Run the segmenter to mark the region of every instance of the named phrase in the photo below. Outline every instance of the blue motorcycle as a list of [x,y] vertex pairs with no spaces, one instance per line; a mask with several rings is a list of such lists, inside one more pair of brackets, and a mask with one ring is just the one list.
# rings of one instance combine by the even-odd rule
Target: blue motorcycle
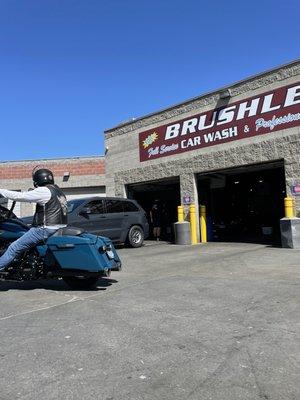
[[[87,233],[81,229],[74,227],[67,227],[60,229],[45,241],[25,252],[19,258],[14,260],[6,269],[5,273],[0,275],[0,280],[17,281],[26,281],[42,279],[63,279],[67,285],[73,289],[90,289],[94,287],[100,277],[106,277],[110,276],[111,271],[117,271],[121,270],[121,262],[115,249],[110,239]],[[0,206],[0,255],[4,253],[11,242],[17,239],[26,232],[30,228],[17,218],[13,211],[15,204],[14,201],[10,209]]]

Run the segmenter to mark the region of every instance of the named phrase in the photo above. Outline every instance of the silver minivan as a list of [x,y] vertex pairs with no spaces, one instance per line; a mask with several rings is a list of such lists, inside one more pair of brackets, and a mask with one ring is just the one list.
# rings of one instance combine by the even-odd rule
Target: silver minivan
[[86,231],[97,235],[109,237],[114,243],[126,243],[133,247],[138,247],[142,246],[144,239],[148,237],[149,233],[149,225],[147,219],[146,213],[136,201],[127,198],[105,197],[89,197],[91,198],[76,199],[68,201],[68,225],[79,227]]

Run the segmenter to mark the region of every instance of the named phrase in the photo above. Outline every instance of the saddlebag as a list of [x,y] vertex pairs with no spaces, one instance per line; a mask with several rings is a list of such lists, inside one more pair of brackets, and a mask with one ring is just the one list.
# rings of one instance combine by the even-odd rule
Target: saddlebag
[[85,233],[78,236],[69,236],[65,235],[61,236],[52,235],[47,241],[48,251],[50,251],[61,268],[66,269],[74,269],[85,270],[89,272],[101,272],[109,269],[114,269],[121,264],[120,260],[111,241],[107,238]]

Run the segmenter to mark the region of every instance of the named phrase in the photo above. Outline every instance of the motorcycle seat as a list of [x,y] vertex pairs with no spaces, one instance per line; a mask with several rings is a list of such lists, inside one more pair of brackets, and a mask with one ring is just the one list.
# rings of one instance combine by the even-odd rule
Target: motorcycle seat
[[75,227],[65,227],[57,230],[52,236],[78,236],[86,231],[83,230],[83,229]]

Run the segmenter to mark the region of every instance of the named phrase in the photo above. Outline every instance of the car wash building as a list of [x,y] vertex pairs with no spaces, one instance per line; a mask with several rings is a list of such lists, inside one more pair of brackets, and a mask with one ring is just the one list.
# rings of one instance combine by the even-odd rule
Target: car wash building
[[171,107],[117,126],[105,132],[106,156],[106,193],[110,196],[123,196],[136,199],[148,212],[155,200],[159,200],[165,213],[164,225],[171,226],[177,219],[177,206],[183,203],[188,220],[188,205],[194,202],[197,211],[200,205],[206,205],[209,240],[274,241],[279,235],[279,221],[284,215],[284,197],[293,196],[296,201],[296,210],[300,209],[300,137],[300,62],[296,61]]

